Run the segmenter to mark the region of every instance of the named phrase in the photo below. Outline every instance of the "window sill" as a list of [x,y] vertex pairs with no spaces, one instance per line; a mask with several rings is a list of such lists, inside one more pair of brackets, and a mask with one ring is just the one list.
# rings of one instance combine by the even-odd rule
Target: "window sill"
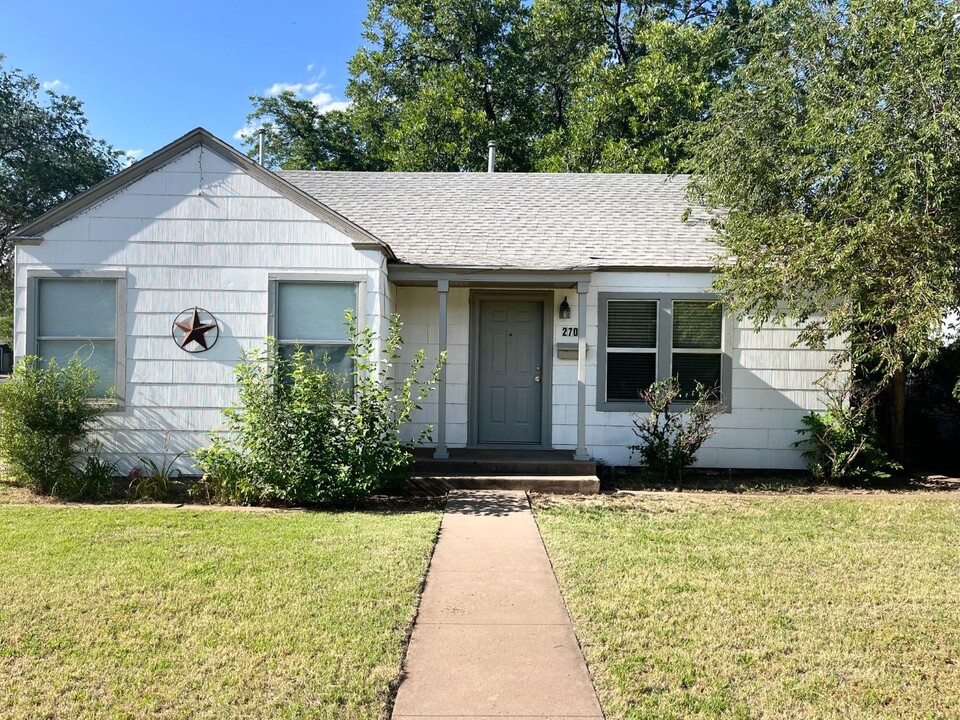
[[[617,412],[640,413],[650,413],[650,407],[643,403],[637,402],[598,402],[595,409],[599,412]],[[673,409],[686,410],[693,406],[693,402],[674,401],[670,406]],[[723,401],[723,414],[728,414],[732,412],[732,407],[729,401]]]

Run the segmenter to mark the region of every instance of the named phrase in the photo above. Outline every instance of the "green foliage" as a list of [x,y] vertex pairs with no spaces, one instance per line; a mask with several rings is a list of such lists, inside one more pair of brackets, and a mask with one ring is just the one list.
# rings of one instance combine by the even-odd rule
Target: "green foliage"
[[88,135],[81,101],[74,97],[45,90],[45,98],[40,99],[40,87],[35,76],[24,74],[20,69],[4,70],[0,55],[0,264],[7,265],[11,252],[7,237],[13,230],[67,199],[99,182],[119,169],[121,153]]
[[[45,365],[37,357],[26,357],[18,363],[9,381],[0,385],[0,453],[7,468],[17,480],[40,494],[63,493],[76,497],[78,482],[82,484],[81,458],[92,448],[87,435],[92,426],[106,409],[103,403],[89,400],[97,378],[96,371],[85,367],[75,356],[62,368],[52,359]],[[94,474],[103,469],[95,465],[86,467]]]
[[429,170],[440,171],[481,170],[486,164],[487,140],[497,139],[503,170],[530,169],[528,132],[535,94],[529,63],[527,23],[530,11],[523,0],[452,0],[442,3],[425,3],[419,0],[370,0],[363,34],[364,42],[349,64],[351,77],[347,92],[355,103],[352,109],[364,137],[380,139],[379,156],[394,170]]
[[0,267],[0,343],[12,344],[13,340],[14,308],[14,280],[13,263],[8,263],[7,265]]
[[[498,169],[505,171],[563,171],[672,172],[686,156],[687,125],[698,122],[736,57],[729,35],[750,14],[748,0],[661,0],[643,3],[633,0],[449,0],[440,4],[418,0],[370,0],[361,45],[350,62],[349,108],[326,113],[308,98],[288,94],[255,98],[251,121],[270,127],[265,153],[270,164],[289,169],[383,169],[401,171],[475,171],[485,169],[488,140],[498,142]],[[245,140],[256,153],[256,137]]]
[[712,105],[709,118],[696,130],[693,197],[723,211],[715,221],[726,258],[720,263],[716,287],[738,315],[751,317],[757,325],[794,318],[803,326],[799,341],[819,349],[831,338],[843,338],[849,350],[837,358],[862,365],[889,378],[907,366],[920,363],[941,344],[943,317],[960,302],[960,55],[958,18],[954,4],[943,0],[854,0],[840,4],[815,0],[785,0],[763,9],[737,42],[751,47],[751,56]]
[[805,448],[803,456],[807,461],[809,470],[817,480],[827,482],[865,481],[888,478],[891,472],[901,469],[897,464],[893,463],[879,446],[876,428],[874,408],[875,392],[870,392],[848,379],[836,386],[826,379],[819,383],[827,399],[823,413],[811,412],[802,419],[803,427],[797,432],[805,437],[793,445]]
[[[357,503],[408,473],[413,459],[408,447],[401,440],[400,431],[436,383],[444,358],[440,359],[428,380],[418,379],[424,367],[424,350],[417,351],[408,376],[397,384],[391,372],[402,347],[399,318],[395,317],[385,338],[376,338],[369,327],[357,331],[355,319],[348,313],[346,324],[351,330],[353,370],[347,379],[301,348],[285,359],[275,342],[246,354],[237,368],[239,401],[225,411],[227,433],[214,435],[210,446],[197,451],[195,458],[205,477],[196,492],[218,500],[240,503]],[[428,429],[416,441],[428,439]]]
[[654,382],[640,397],[650,409],[650,414],[633,420],[633,432],[640,440],[640,444],[629,446],[630,451],[639,453],[642,465],[657,476],[658,481],[681,483],[684,470],[695,463],[697,453],[702,445],[714,432],[712,426],[713,421],[722,411],[722,405],[716,400],[716,393],[708,390],[698,382],[694,401],[678,412],[671,411],[671,405],[679,399],[681,393],[679,383],[675,378],[672,377]]
[[168,459],[168,452],[169,432],[165,437],[162,458],[158,461],[153,458],[142,456],[138,458],[140,464],[132,470],[128,476],[130,480],[128,491],[131,497],[138,499],[146,499],[159,500],[168,498],[171,494],[172,484],[181,478],[182,472],[174,467],[183,453],[179,453]]
[[537,169],[554,172],[674,172],[688,156],[687,137],[690,127],[700,120],[730,67],[733,56],[730,40],[731,29],[741,22],[737,4],[702,3],[685,7],[671,2],[649,4],[609,3],[589,15],[599,31],[608,28],[609,41],[590,47],[590,52],[582,57],[567,87],[564,122],[537,141]]
[[[266,165],[286,170],[318,170],[371,171],[386,169],[384,164],[378,160],[354,126],[352,114],[342,110],[323,110],[310,99],[297,97],[293,91],[287,90],[275,96],[251,96],[255,108],[248,116],[249,125],[264,128],[264,161]],[[252,147],[251,154],[258,153],[259,137],[255,132],[244,138],[244,143]]]
[[118,472],[116,464],[100,457],[101,446],[99,442],[95,442],[80,470],[61,477],[53,487],[52,494],[65,499],[92,501],[101,501],[113,498],[117,495],[117,480]]
[[35,76],[23,73],[20,69],[6,70],[3,66],[4,57],[0,53],[0,342],[11,342],[13,332],[13,294],[12,249],[8,237],[14,230],[76,194],[98,183],[119,169],[121,153],[88,135],[81,102],[74,97],[45,91],[45,97],[40,97],[40,86]]

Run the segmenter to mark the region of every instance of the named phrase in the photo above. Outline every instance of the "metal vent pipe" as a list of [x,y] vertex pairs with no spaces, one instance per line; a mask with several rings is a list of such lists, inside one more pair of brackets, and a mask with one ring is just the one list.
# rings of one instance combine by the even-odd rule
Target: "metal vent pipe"
[[497,146],[497,142],[492,140],[488,142],[488,173],[492,173],[495,172],[496,158],[496,150]]

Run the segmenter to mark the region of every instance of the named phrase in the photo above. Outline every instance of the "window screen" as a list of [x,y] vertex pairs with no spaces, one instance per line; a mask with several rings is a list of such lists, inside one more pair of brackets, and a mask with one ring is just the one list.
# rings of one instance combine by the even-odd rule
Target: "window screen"
[[722,331],[722,311],[720,306],[700,301],[674,301],[673,306],[673,336],[671,362],[672,374],[679,382],[682,398],[691,399],[695,397],[698,383],[707,389],[719,392],[721,381]]
[[280,282],[277,287],[277,341],[280,346],[281,356],[290,357],[298,346],[313,354],[316,362],[326,362],[327,366],[346,374],[352,373],[353,364],[349,352],[351,348],[349,330],[345,324],[345,314],[348,309],[357,315],[357,285],[353,283],[303,282]]
[[98,378],[94,391],[95,396],[104,397],[117,384],[117,281],[113,279],[65,278],[42,278],[37,280],[37,354],[44,359],[56,359],[58,364],[64,365],[76,354],[86,366],[97,370]]
[[656,379],[657,365],[657,325],[658,303],[654,301],[610,300],[607,304],[607,330],[606,401],[611,402],[638,402],[640,393],[648,388]]

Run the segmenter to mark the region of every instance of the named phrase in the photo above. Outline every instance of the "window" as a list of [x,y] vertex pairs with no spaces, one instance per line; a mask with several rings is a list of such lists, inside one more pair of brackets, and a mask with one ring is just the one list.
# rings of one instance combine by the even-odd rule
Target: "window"
[[613,402],[638,402],[640,391],[648,387],[657,378],[657,326],[658,302],[637,300],[610,300],[607,306],[607,335],[606,400]]
[[724,347],[723,309],[702,295],[688,296],[601,293],[599,299],[600,323],[597,395],[597,409],[609,411],[631,411],[645,409],[639,394],[656,380],[672,375],[678,380],[682,399],[691,400],[698,382],[708,389],[716,389],[725,403],[729,403],[730,366],[729,356]]
[[346,375],[352,373],[353,361],[348,353],[352,347],[348,328],[344,324],[345,313],[349,309],[357,316],[357,283],[349,282],[281,281],[276,285],[276,329],[275,334],[282,356],[290,357],[298,346],[302,346],[305,350],[313,353],[318,363],[326,356],[328,366]]
[[54,359],[63,366],[75,353],[87,366],[97,370],[99,378],[93,392],[96,397],[105,397],[112,388],[118,398],[122,397],[123,370],[121,361],[122,349],[118,342],[119,313],[118,290],[121,281],[116,278],[88,277],[35,277],[35,301],[34,352],[43,359]]

